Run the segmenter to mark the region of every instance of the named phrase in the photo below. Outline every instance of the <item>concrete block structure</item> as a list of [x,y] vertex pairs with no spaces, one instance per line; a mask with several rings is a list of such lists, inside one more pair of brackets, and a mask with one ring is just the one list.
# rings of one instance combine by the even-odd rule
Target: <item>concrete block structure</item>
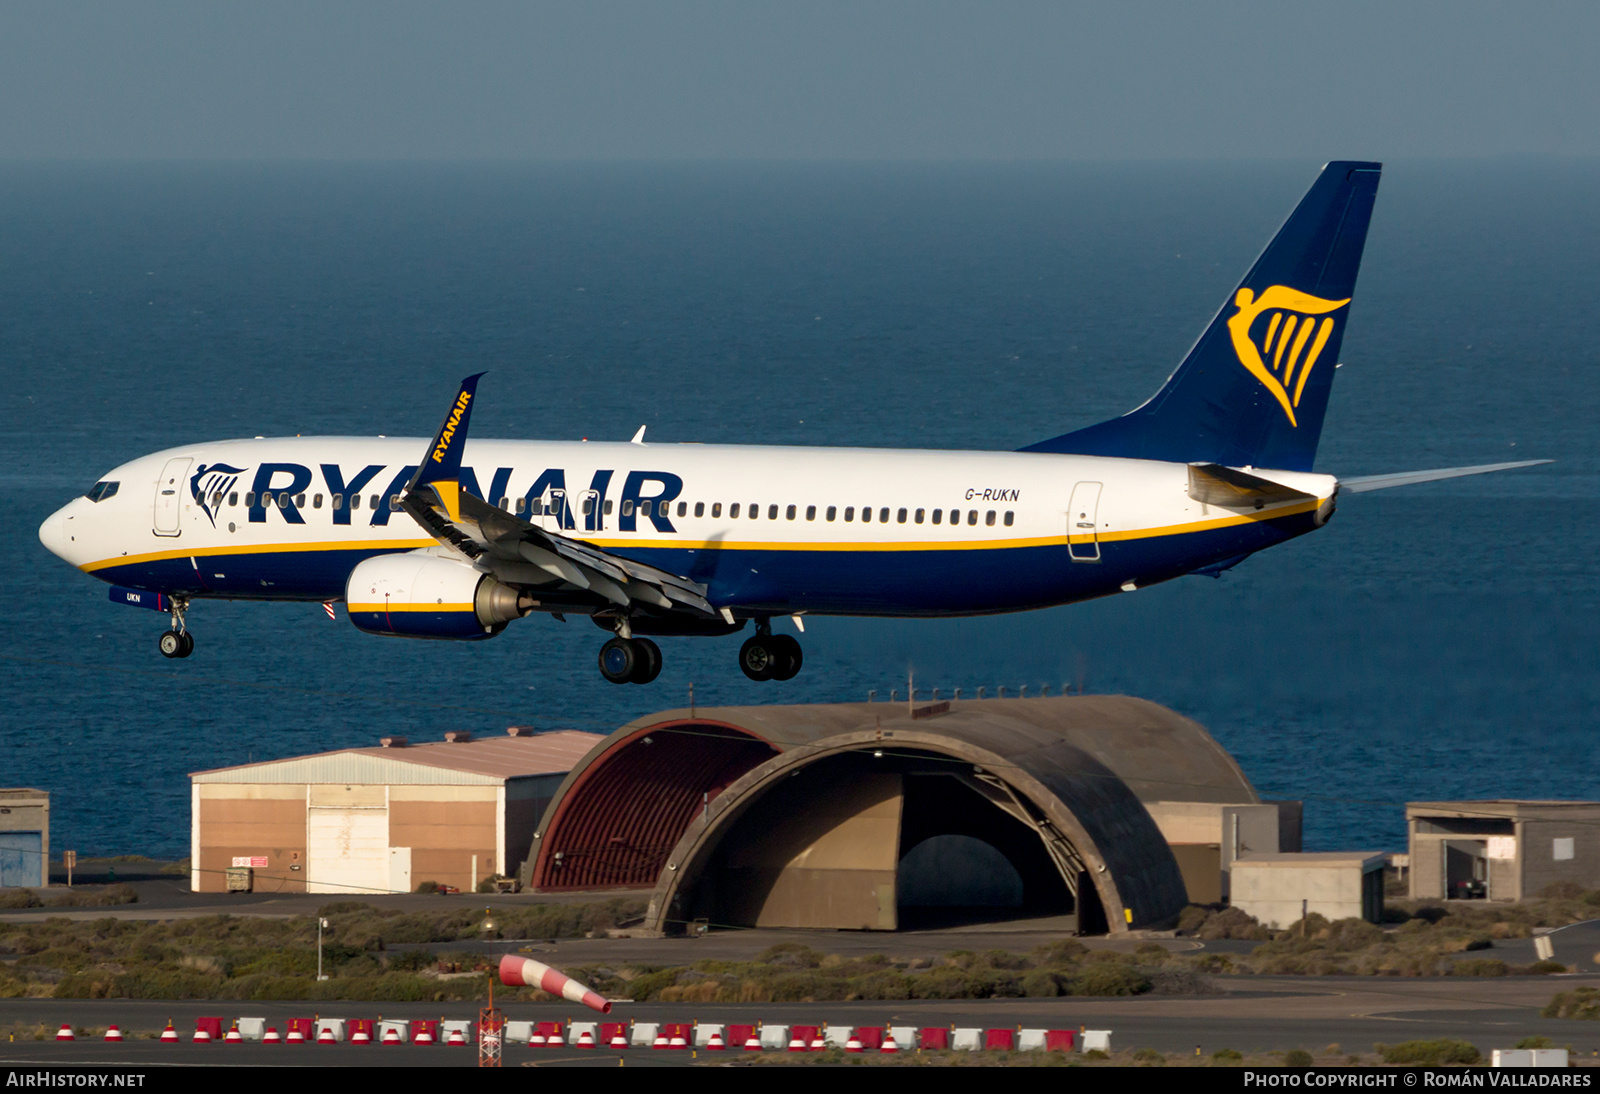
[[48,883],[50,805],[48,792],[28,788],[0,789],[0,887],[45,887]]
[[1408,803],[1406,811],[1409,839],[1410,895],[1415,899],[1514,901],[1534,897],[1552,883],[1564,882],[1600,889],[1600,802],[1569,801],[1486,800]]
[[1300,852],[1301,848],[1302,803],[1295,801],[1264,802],[1248,800],[1233,802],[1148,800],[1145,806],[1168,842],[1183,876],[1190,904],[1215,904],[1231,899],[1231,872],[1234,861],[1244,855]]
[[1274,929],[1285,929],[1313,912],[1331,920],[1358,918],[1377,923],[1382,919],[1384,871],[1388,856],[1377,852],[1250,854],[1231,864],[1232,905]]
[[425,879],[471,891],[483,878],[514,875],[527,853],[538,821],[565,774],[602,736],[575,731],[532,733],[515,726],[504,736],[474,740],[469,733],[446,733],[446,741],[412,744],[402,737],[385,738],[382,745],[199,772],[192,775],[191,888],[199,893],[229,890],[369,894],[411,891]]

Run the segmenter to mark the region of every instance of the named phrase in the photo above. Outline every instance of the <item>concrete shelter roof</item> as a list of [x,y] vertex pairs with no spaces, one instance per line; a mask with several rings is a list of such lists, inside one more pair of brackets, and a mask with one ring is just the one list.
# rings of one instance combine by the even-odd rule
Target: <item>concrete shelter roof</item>
[[195,772],[190,775],[195,783],[474,783],[496,783],[523,777],[565,774],[602,739],[604,735],[572,730],[558,730],[524,736],[487,736],[467,741],[421,742],[402,747],[372,747],[337,750],[325,753]]

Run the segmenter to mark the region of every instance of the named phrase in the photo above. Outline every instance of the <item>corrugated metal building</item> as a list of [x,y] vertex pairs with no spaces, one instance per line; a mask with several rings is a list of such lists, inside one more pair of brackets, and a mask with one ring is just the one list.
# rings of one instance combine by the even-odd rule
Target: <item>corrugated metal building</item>
[[603,737],[578,731],[535,732],[513,726],[505,736],[473,740],[469,733],[448,733],[445,741],[410,744],[403,738],[384,738],[381,745],[192,773],[191,886],[194,891],[225,892],[230,869],[249,869],[254,891],[370,894],[411,891],[426,879],[471,891],[484,877],[515,874],[527,854],[538,821],[566,773]]

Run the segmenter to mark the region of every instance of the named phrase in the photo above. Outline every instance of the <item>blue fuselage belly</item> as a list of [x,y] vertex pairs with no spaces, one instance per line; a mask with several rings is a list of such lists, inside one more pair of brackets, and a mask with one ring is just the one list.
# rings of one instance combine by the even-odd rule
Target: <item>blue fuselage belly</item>
[[[1305,513],[1202,531],[1101,542],[1099,561],[1075,561],[1065,543],[1013,548],[844,551],[765,550],[745,548],[696,550],[663,546],[613,547],[614,553],[684,575],[707,586],[712,604],[759,612],[902,616],[973,615],[1038,608],[1108,595],[1130,581],[1146,585],[1178,576],[1211,562],[1263,549],[1313,530],[1313,514]],[[198,555],[199,570],[187,557],[100,568],[94,575],[113,584],[197,598],[320,601],[342,598],[349,573],[362,559],[393,552],[355,549]]]

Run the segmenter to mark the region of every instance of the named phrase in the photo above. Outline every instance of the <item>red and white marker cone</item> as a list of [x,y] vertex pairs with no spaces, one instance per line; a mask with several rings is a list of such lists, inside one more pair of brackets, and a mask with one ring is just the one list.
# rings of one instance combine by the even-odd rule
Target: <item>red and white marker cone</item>
[[824,1051],[827,1047],[824,1032],[820,1028],[810,1045],[810,1051]]
[[70,1023],[63,1023],[56,1034],[55,1041],[75,1041],[76,1037]]
[[578,1049],[594,1049],[596,1046],[594,1035],[588,1029],[584,1029],[580,1033],[575,1043],[574,1047]]
[[863,1047],[861,1041],[853,1030],[845,1044],[844,1051],[847,1053],[863,1053]]
[[796,1034],[792,1034],[787,1051],[792,1052],[803,1052],[807,1051],[807,1044],[802,1037]]
[[613,1049],[620,1049],[624,1050],[628,1048],[628,1042],[624,1032],[623,1026],[619,1025],[614,1034],[610,1043],[609,1047]]
[[371,1040],[370,1036],[363,1027],[357,1027],[350,1037],[350,1043],[355,1044],[370,1044]]
[[762,1047],[757,1030],[753,1030],[746,1040],[743,1046],[744,1051],[762,1051]]
[[159,1041],[163,1043],[177,1043],[181,1040],[170,1020],[168,1026],[160,1033]]
[[337,1040],[334,1034],[331,1026],[324,1026],[321,1030],[317,1037],[317,1044],[336,1044]]
[[611,1003],[586,986],[545,964],[506,953],[501,960],[499,971],[502,982],[508,986],[531,986],[574,1003],[580,1003],[603,1014],[610,1013]]
[[103,1039],[108,1042],[119,1042],[123,1041],[123,1037],[118,1026],[114,1024],[109,1026]]
[[530,1047],[541,1048],[546,1046],[547,1040],[544,1034],[536,1027],[534,1031],[530,1036],[529,1043]]
[[720,1031],[713,1031],[710,1035],[704,1047],[709,1051],[724,1051],[726,1046]]
[[652,1044],[652,1049],[662,1050],[670,1048],[670,1043],[666,1033],[658,1028],[658,1032]]
[[429,1045],[434,1044],[435,1038],[425,1026],[416,1033],[413,1039],[412,1043],[416,1044]]
[[880,1052],[886,1054],[895,1054],[899,1052],[899,1048],[895,1040],[891,1029],[886,1028],[885,1035],[880,1048]]
[[210,1043],[212,1040],[210,1032],[203,1028],[197,1028],[192,1038],[192,1042],[197,1043]]
[[559,1024],[546,1040],[547,1047],[565,1047],[565,1040]]
[[454,1029],[449,1033],[446,1044],[452,1046],[465,1046],[467,1042],[464,1032],[459,1029]]
[[396,1045],[404,1043],[396,1027],[390,1026],[384,1032],[382,1038],[381,1043],[385,1045]]
[[688,1049],[688,1044],[687,1040],[681,1029],[674,1031],[670,1039],[668,1048],[675,1050]]
[[231,1044],[243,1044],[243,1037],[235,1024],[227,1033],[224,1037],[224,1043]]
[[282,1039],[275,1027],[267,1027],[263,1035],[262,1040],[262,1044],[282,1044]]
[[303,1044],[306,1039],[302,1030],[297,1027],[289,1029],[286,1039],[286,1043]]

